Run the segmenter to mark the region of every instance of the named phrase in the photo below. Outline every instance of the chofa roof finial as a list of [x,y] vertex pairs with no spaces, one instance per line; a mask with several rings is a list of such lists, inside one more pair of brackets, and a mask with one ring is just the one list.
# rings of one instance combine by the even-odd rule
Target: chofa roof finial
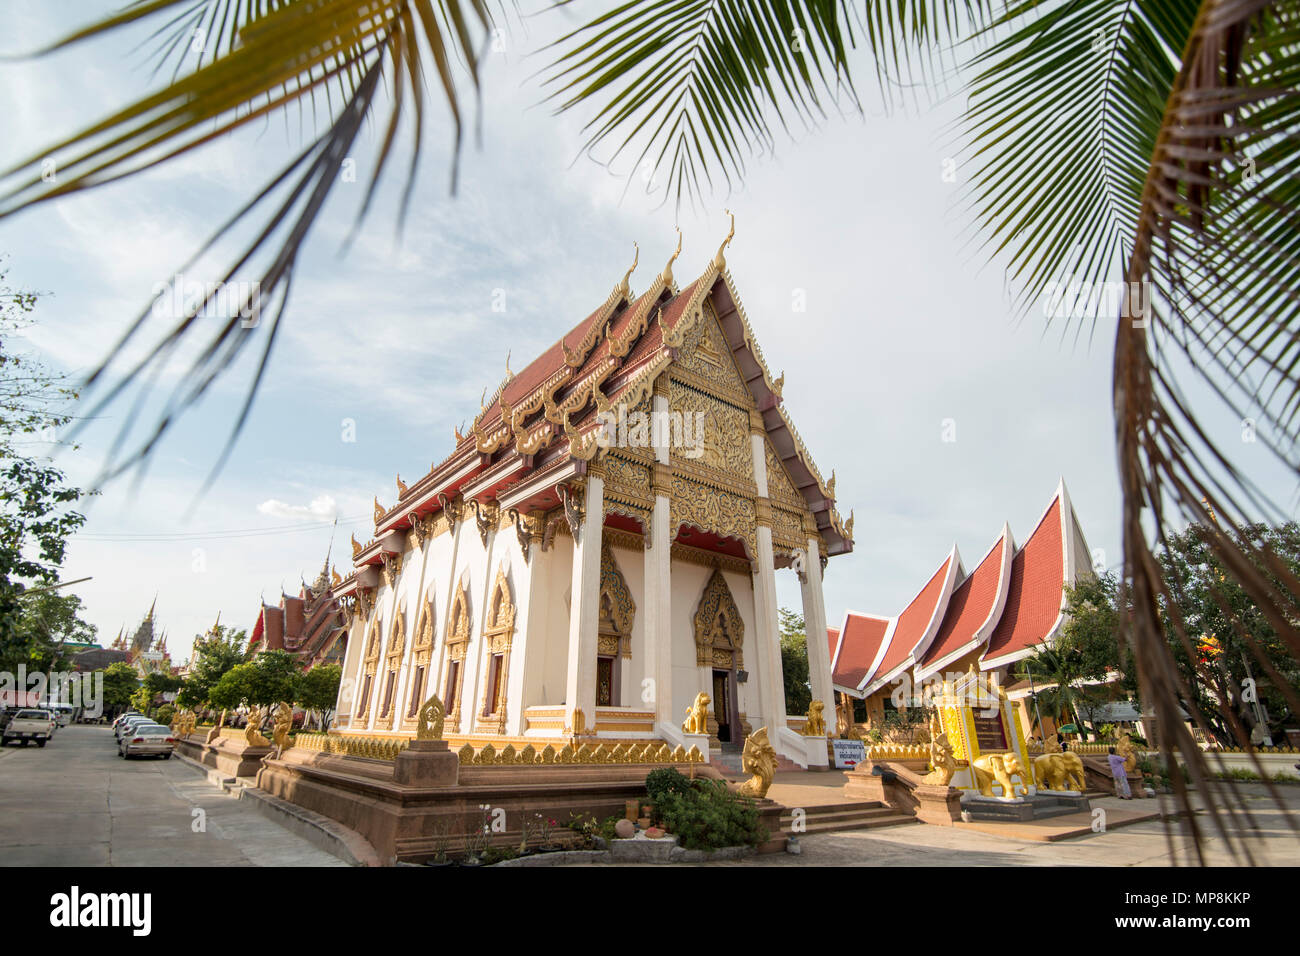
[[724,210],[730,218],[730,230],[720,246],[713,263],[718,272],[723,272],[726,267],[725,255],[724,254],[726,248],[734,236],[734,214],[729,210]]
[[680,254],[682,247],[682,233],[680,228],[677,228],[678,240],[676,248],[662,272],[661,277],[665,286],[671,286],[673,283],[672,264]]
[[623,297],[630,299],[631,295],[630,277],[637,267],[639,260],[639,247],[638,243],[634,241],[634,261],[616,288],[616,292]]

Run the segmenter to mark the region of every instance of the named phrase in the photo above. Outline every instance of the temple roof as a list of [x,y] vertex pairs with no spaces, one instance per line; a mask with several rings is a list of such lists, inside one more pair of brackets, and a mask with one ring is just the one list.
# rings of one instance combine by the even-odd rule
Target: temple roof
[[1013,544],[1009,528],[1005,523],[1002,532],[976,568],[954,591],[936,636],[917,664],[916,680],[922,680],[954,663],[986,641],[1000,617],[1007,598],[1007,584],[1012,563]]
[[[834,484],[824,480],[781,404],[784,378],[771,375],[725,266],[724,244],[701,275],[681,289],[671,275],[677,253],[639,296],[632,293],[629,270],[600,305],[517,374],[511,371],[483,403],[467,434],[456,431],[454,451],[409,486],[398,480],[398,501],[389,507],[375,501],[375,537],[369,544],[353,544],[356,565],[378,564],[388,533],[409,528],[412,518],[437,511],[462,488],[473,497],[498,498],[536,474],[594,458],[600,411],[624,400],[631,405],[647,394],[657,376],[672,362],[686,329],[700,321],[705,300],[710,298],[733,360],[764,423],[770,444],[814,517],[828,555],[852,550],[852,519],[843,521],[834,506]],[[540,503],[544,510],[560,504],[557,499]]]
[[[1089,553],[1063,481],[1024,545],[1016,549],[1007,524],[971,574],[964,575],[956,546],[896,620],[850,612],[834,643],[832,653],[834,687],[864,698],[889,685],[912,666],[914,682],[922,682],[983,648],[978,664],[984,671],[1003,667],[1036,651],[1038,647],[1054,639],[1064,619],[1065,587],[1090,567]],[[879,623],[889,621],[891,626],[884,630]]]

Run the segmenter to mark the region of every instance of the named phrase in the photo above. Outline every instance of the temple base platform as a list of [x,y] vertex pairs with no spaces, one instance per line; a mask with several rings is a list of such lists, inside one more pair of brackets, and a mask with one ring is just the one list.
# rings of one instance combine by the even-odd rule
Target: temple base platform
[[977,794],[963,794],[960,800],[961,810],[972,820],[1011,822],[1025,822],[1089,810],[1089,801],[1084,793],[1064,791],[1050,791],[1008,800],[1000,797],[984,797]]

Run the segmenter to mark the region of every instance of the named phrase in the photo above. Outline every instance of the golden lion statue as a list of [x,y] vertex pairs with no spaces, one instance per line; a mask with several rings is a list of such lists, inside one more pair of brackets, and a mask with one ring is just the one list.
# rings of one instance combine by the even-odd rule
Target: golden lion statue
[[286,701],[281,701],[277,706],[276,714],[272,737],[275,746],[281,751],[290,748],[289,736],[292,725],[292,708]]
[[708,733],[708,709],[711,699],[708,694],[701,692],[696,695],[693,705],[687,710],[686,719],[682,726],[683,732],[687,734],[694,734],[703,735]]
[[819,700],[812,700],[809,705],[806,721],[803,732],[804,736],[826,736],[826,725],[824,717],[824,703]]
[[262,708],[253,707],[250,711],[245,729],[245,742],[250,746],[265,747],[270,745],[270,741],[258,731],[263,715]]
[[445,706],[437,695],[432,695],[421,707],[419,711],[416,737],[418,740],[439,739],[443,738],[445,715]]
[[1021,781],[1020,794],[1027,794],[1027,783],[1030,778],[1019,762],[1015,752],[985,754],[971,762],[971,768],[979,793],[984,796],[993,796],[992,785],[995,781],[1002,787],[1003,797],[1013,797],[1017,795],[1011,777],[1019,777]]
[[[777,754],[768,739],[767,727],[763,727],[756,731],[746,739],[742,752],[742,769],[753,776],[738,788],[738,793],[759,799],[764,798],[772,782],[777,764]],[[707,699],[706,695],[700,694]]]
[[1139,753],[1129,733],[1125,731],[1120,734],[1116,744],[1116,753],[1124,757],[1124,764],[1126,772],[1131,773],[1137,769],[1139,758]]

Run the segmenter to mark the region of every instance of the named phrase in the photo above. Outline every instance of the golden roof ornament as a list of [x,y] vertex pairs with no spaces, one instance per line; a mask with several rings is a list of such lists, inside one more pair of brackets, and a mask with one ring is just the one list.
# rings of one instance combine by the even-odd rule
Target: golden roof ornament
[[678,240],[676,248],[665,267],[660,277],[664,286],[669,287],[673,286],[673,279],[672,268],[673,262],[679,257],[682,247],[682,233],[679,227],[677,230]]
[[511,350],[508,350],[505,364],[506,370],[506,382],[512,381],[515,377],[515,373],[512,372],[509,365],[511,353]]
[[771,388],[779,400],[782,398],[785,379],[785,374],[783,369],[781,373],[771,384]]
[[377,495],[374,499],[374,520],[377,525],[382,520],[386,512],[382,505],[378,502]]
[[616,285],[615,294],[629,300],[631,299],[630,277],[637,267],[639,260],[639,245],[634,240],[634,261],[617,286]]
[[828,496],[833,499],[835,496],[836,477],[834,469],[832,469],[831,476],[826,485]]
[[408,487],[402,480],[400,477],[400,472],[396,476],[396,482],[399,498],[404,497],[408,492]]
[[849,540],[853,540],[854,511],[851,508],[849,519],[845,522],[844,529]]
[[719,248],[717,253],[714,258],[713,263],[714,268],[720,273],[724,272],[726,268],[725,254],[725,249],[733,238],[735,233],[734,224],[734,216],[729,209],[724,210],[730,218],[730,229]]
[[331,568],[331,582],[332,586],[337,587],[342,584],[342,579],[335,568]]
[[454,426],[454,439],[457,445],[458,445],[464,441],[466,436],[461,432],[461,426]]
[[353,556],[354,558],[360,554],[363,549],[363,545],[356,540],[354,532],[351,536],[351,541]]

